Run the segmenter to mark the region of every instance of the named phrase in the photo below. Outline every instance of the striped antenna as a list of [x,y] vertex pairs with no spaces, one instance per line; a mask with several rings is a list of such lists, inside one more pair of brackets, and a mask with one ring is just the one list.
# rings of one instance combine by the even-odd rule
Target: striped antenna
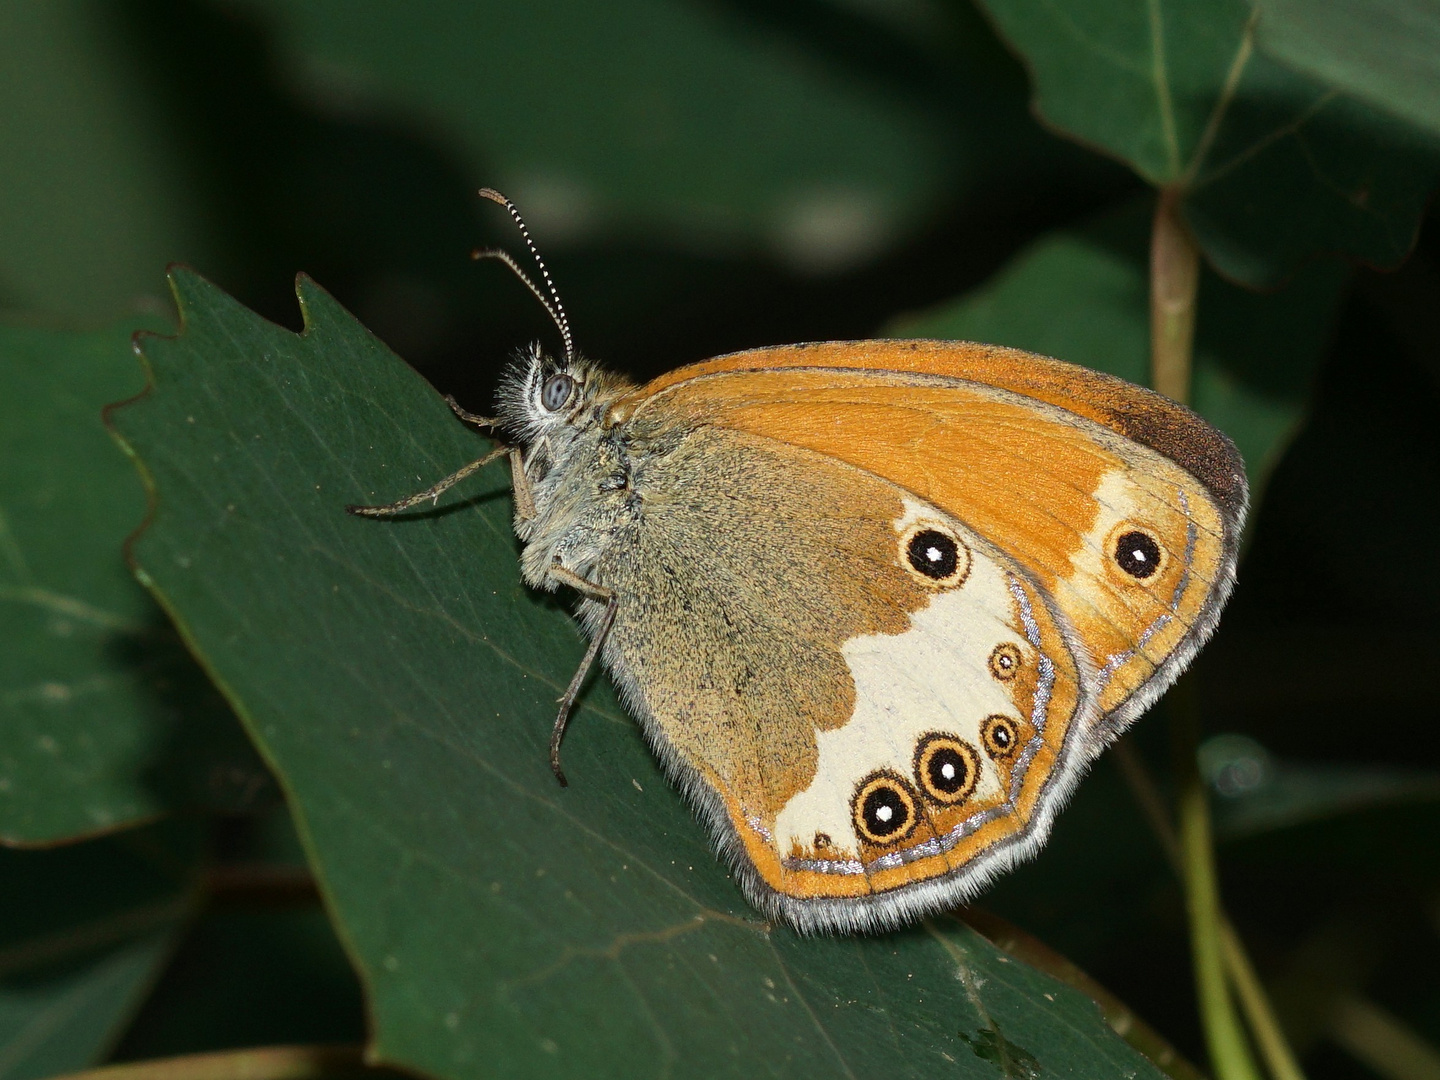
[[523,219],[515,205],[503,194],[491,188],[481,188],[478,195],[504,206],[518,227],[526,245],[539,270],[549,295],[549,299],[520,268],[509,254],[499,249],[482,249],[472,253],[473,258],[494,258],[505,263],[531,291],[545,308],[560,332],[564,346],[566,363],[574,360],[574,348],[572,336],[561,300],[549,272],[534,243]]

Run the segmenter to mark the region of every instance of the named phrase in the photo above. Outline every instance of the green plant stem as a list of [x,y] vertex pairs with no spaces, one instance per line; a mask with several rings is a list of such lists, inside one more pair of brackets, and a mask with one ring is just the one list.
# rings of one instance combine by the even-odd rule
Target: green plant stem
[[1152,227],[1150,271],[1151,335],[1151,381],[1155,391],[1182,403],[1189,402],[1199,274],[1199,250],[1180,214],[1182,192],[1175,186],[1160,190]]
[[1244,1014],[1247,1025],[1270,1075],[1275,1080],[1306,1080],[1239,936],[1222,911],[1220,915],[1219,927],[1224,965],[1230,984]]
[[[1196,759],[1200,725],[1193,679],[1182,679],[1170,693],[1178,797],[1177,808],[1179,856],[1187,903],[1200,1014],[1212,1066],[1219,1080],[1258,1080],[1259,1074],[1226,981],[1221,912],[1208,806]],[[1157,391],[1182,403],[1189,403],[1199,275],[1199,249],[1181,217],[1182,190],[1176,185],[1160,190],[1151,234],[1151,305],[1152,383]]]
[[[353,1077],[365,1073],[362,1048],[351,1046],[277,1046],[198,1054],[112,1065],[64,1075],[53,1080],[333,1080],[338,1077]],[[399,1075],[388,1069],[376,1069],[375,1077],[393,1077]]]
[[[1267,1070],[1274,1080],[1306,1080],[1303,1073],[1238,934],[1222,910],[1220,914],[1220,932],[1226,973]],[[1177,876],[1183,880],[1179,841],[1164,802],[1150,772],[1129,741],[1122,739],[1111,751]]]
[[1211,1063],[1218,1080],[1258,1080],[1259,1074],[1227,984],[1220,901],[1207,796],[1197,765],[1199,710],[1192,678],[1182,678],[1169,694],[1177,787],[1177,831],[1182,879],[1186,897],[1199,1010]]
[[1340,1045],[1386,1080],[1431,1080],[1440,1075],[1440,1052],[1397,1018],[1375,1004],[1347,994],[1335,1006],[1330,1034]]

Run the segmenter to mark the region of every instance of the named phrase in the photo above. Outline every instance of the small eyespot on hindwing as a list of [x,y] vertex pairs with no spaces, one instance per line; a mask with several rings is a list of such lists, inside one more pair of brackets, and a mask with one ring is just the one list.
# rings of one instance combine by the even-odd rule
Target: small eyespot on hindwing
[[990,672],[994,678],[1002,682],[1012,681],[1019,673],[1023,658],[1020,649],[1011,642],[1002,642],[992,650],[987,663]]
[[981,726],[981,739],[987,753],[992,759],[1001,760],[1006,759],[1013,755],[1020,742],[1020,734],[1018,726],[1013,719],[999,714],[987,717]]

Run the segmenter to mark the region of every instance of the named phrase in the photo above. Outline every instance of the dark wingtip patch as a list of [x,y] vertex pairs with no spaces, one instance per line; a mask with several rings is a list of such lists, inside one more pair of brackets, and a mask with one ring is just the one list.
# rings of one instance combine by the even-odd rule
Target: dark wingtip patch
[[1238,521],[1243,516],[1248,498],[1248,484],[1243,461],[1233,441],[1189,409],[1151,391],[1143,391],[1148,401],[1131,401],[1132,408],[1112,411],[1114,425],[1121,433],[1167,457],[1196,477],[1224,509],[1231,520]]
[[1065,406],[1064,396],[1073,396],[1078,413],[1091,416],[1119,433],[1160,453],[1194,476],[1218,502],[1232,525],[1242,522],[1248,502],[1248,484],[1243,459],[1232,441],[1196,412],[1152,390],[1104,372],[999,347],[987,350],[998,356],[1023,357],[1029,361],[1029,377],[1009,381],[1008,388]]

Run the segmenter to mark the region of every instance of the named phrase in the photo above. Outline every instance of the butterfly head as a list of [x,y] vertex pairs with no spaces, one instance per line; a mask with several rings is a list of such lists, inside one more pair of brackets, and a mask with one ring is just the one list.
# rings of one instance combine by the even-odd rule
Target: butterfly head
[[497,415],[506,442],[521,449],[530,501],[529,512],[521,513],[517,502],[516,531],[525,544],[521,569],[527,581],[540,588],[555,588],[548,569],[556,560],[582,575],[592,567],[597,554],[592,543],[577,542],[577,537],[594,537],[596,524],[605,518],[618,488],[624,488],[622,468],[606,418],[616,400],[634,389],[629,382],[574,354],[563,358],[552,357],[536,343],[519,356],[506,375],[497,394]]
[[577,355],[558,358],[546,353],[538,343],[534,343],[518,357],[507,372],[497,393],[497,411],[503,430],[526,450],[543,445],[553,453],[559,452],[575,438],[602,423],[607,407],[631,387],[628,381]]
[[496,399],[501,428],[525,451],[532,464],[564,456],[580,435],[597,427],[607,406],[632,387],[626,380],[607,373],[578,354],[560,296],[517,208],[506,196],[487,187],[478,194],[505,207],[519,229],[544,282],[543,291],[505,250],[492,248],[474,251],[473,258],[493,258],[505,264],[539,301],[553,321],[563,343],[562,357],[550,356],[536,341],[517,357],[503,380]]

